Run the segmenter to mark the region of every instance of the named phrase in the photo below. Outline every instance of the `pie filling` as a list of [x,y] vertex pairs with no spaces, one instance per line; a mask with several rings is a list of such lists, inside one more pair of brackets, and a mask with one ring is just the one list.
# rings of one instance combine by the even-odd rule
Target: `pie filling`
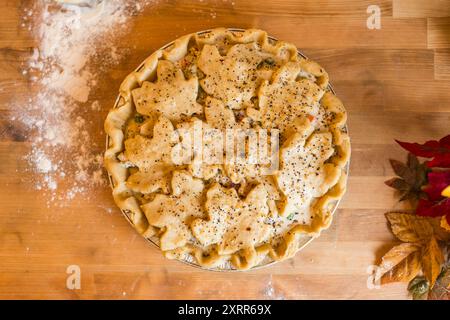
[[111,110],[104,125],[111,142],[105,154],[105,164],[113,180],[115,201],[128,215],[138,231],[148,238],[159,238],[160,248],[167,257],[183,259],[188,253],[202,266],[213,267],[229,260],[237,269],[247,269],[257,265],[265,258],[280,260],[293,256],[298,249],[299,237],[306,235],[316,236],[330,224],[335,204],[345,193],[346,175],[345,169],[350,153],[350,142],[345,129],[346,113],[342,103],[329,89],[327,73],[316,62],[300,57],[292,44],[271,41],[263,30],[236,32],[224,29],[215,29],[208,33],[187,35],[179,39],[166,49],[157,51],[145,61],[143,67],[129,75],[121,86],[121,97],[118,108]]

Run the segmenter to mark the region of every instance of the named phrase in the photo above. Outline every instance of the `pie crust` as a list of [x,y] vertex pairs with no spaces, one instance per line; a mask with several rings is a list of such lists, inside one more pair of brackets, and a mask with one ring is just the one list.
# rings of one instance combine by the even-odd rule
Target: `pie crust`
[[[137,70],[126,77],[120,88],[120,94],[116,107],[109,112],[105,122],[108,144],[105,154],[105,165],[112,183],[114,200],[140,234],[147,238],[159,237],[159,245],[165,256],[182,260],[189,254],[201,267],[212,268],[230,262],[235,269],[243,270],[258,266],[265,258],[277,261],[292,257],[299,249],[299,238],[306,235],[316,237],[330,225],[336,204],[345,193],[350,147],[350,142],[346,128],[346,112],[342,103],[331,91],[326,71],[316,63],[299,55],[294,44],[273,40],[263,30],[250,29],[241,31],[221,28],[205,32],[189,34],[176,40],[170,45],[153,53]],[[195,149],[188,164],[182,156],[174,158],[173,153],[185,149],[185,143],[197,126],[222,130],[238,128],[247,129],[267,129],[271,134],[279,130],[280,144],[277,153],[280,167],[266,174],[261,166],[230,161],[219,164],[197,163]],[[213,137],[206,141],[204,136],[201,152],[208,151],[219,140]]]

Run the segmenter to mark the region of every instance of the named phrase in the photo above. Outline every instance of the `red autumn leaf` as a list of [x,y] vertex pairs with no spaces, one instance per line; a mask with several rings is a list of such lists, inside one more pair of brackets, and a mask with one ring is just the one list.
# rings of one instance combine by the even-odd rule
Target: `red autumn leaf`
[[424,189],[428,196],[430,201],[435,201],[439,200],[443,198],[441,194],[446,187],[450,185],[450,171],[439,171],[435,172],[428,172],[428,185]]
[[450,135],[446,135],[448,136],[444,137],[439,141],[441,145],[449,149],[450,149]]
[[450,216],[450,198],[443,198],[443,200],[437,202],[424,199],[420,199],[417,206],[416,213],[417,215],[421,216],[436,217],[446,215]]
[[450,153],[448,153],[444,154],[436,155],[432,160],[427,162],[427,166],[431,168],[435,167],[442,168],[450,168]]
[[426,163],[428,167],[437,167],[450,168],[450,135],[447,136],[439,140],[440,141],[432,140],[428,141],[423,144],[416,143],[412,143],[404,142],[396,140],[397,143],[403,148],[417,156],[428,158],[434,158],[430,161]]
[[425,142],[424,144],[404,142],[396,140],[397,143],[405,149],[417,156],[428,158],[431,158],[438,154],[449,153],[450,151],[450,134],[438,141],[432,140]]

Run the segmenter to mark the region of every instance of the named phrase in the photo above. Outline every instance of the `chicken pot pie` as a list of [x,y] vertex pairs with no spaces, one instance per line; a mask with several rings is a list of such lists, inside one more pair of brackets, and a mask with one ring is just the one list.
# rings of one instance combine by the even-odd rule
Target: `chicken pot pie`
[[[266,261],[279,261],[293,256],[299,249],[302,237],[316,237],[330,225],[335,207],[345,191],[350,144],[346,129],[346,112],[342,103],[332,92],[326,71],[318,64],[300,55],[294,45],[270,38],[264,30],[247,30],[215,29],[183,36],[164,48],[155,52],[135,71],[123,81],[116,107],[109,112],[104,126],[109,139],[104,161],[112,182],[114,200],[140,234],[149,239],[155,239],[166,257],[184,260],[188,257],[201,267],[210,268],[231,264],[232,268],[242,270],[257,266]],[[244,140],[236,140],[243,131]],[[214,155],[221,161],[209,161]],[[261,152],[266,146],[271,152]]]

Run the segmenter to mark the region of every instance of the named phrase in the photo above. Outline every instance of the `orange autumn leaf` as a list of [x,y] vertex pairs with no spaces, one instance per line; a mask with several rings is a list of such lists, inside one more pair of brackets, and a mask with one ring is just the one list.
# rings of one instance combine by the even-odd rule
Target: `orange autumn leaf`
[[420,252],[420,246],[413,243],[402,243],[402,244],[395,246],[384,255],[380,266],[381,274],[380,283],[383,284],[394,282],[409,282],[421,271]]
[[433,233],[433,227],[429,222],[427,218],[400,212],[389,212],[391,213],[386,213],[386,217],[390,223],[391,228],[394,235],[400,240],[404,242],[421,242],[428,241],[432,237]]
[[428,218],[428,220],[433,228],[434,232],[434,235],[438,241],[450,242],[450,229],[448,230],[445,229],[445,225],[443,225],[442,220],[445,220],[445,215],[444,217],[440,217]]
[[433,288],[437,278],[440,274],[442,265],[444,261],[444,257],[440,247],[435,237],[432,237],[428,244],[423,247],[422,254],[422,269],[425,276],[430,284],[430,288]]
[[442,216],[440,222],[440,227],[446,231],[450,238],[450,226],[448,222],[447,221],[446,216]]

